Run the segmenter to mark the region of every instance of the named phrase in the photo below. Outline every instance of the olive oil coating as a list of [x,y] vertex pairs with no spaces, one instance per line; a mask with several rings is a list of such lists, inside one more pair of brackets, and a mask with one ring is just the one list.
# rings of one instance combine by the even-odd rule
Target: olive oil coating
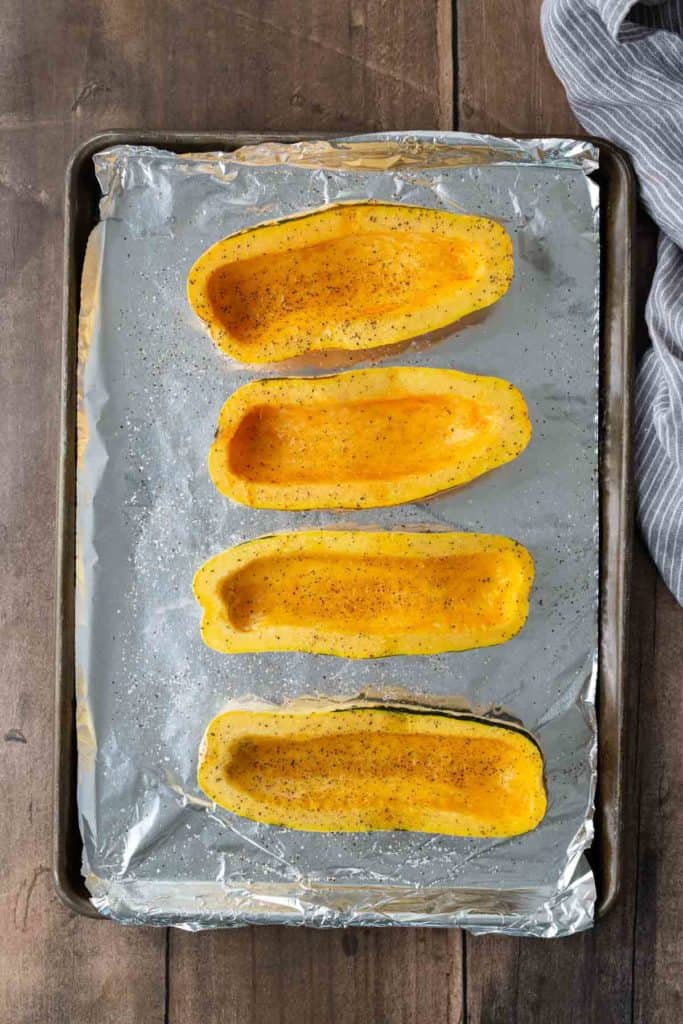
[[260,224],[218,242],[197,259],[188,276],[188,298],[194,311],[208,326],[214,342],[227,354],[245,363],[270,363],[321,349],[359,350],[394,343],[434,331],[496,301],[507,292],[513,273],[512,241],[503,226],[486,218],[396,204],[366,202],[334,205],[279,221]]
[[536,743],[523,729],[487,719],[399,707],[389,709],[367,706],[348,709],[290,713],[283,711],[227,711],[213,720],[208,728],[201,751],[198,776],[201,788],[214,802],[235,813],[258,821],[306,830],[356,831],[403,829],[473,837],[517,835],[535,828],[546,812],[542,754]]

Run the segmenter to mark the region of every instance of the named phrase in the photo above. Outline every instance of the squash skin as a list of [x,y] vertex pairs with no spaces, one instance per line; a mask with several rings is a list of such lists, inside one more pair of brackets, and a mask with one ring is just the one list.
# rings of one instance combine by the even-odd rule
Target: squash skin
[[533,830],[545,816],[547,805],[542,752],[534,739],[524,730],[509,723],[422,706],[365,704],[332,706],[316,711],[284,708],[261,710],[229,710],[215,717],[207,728],[199,754],[198,786],[214,803],[251,820],[302,830],[353,832],[398,829],[470,837],[514,836]]
[[427,533],[309,530],[275,535],[246,542],[209,559],[195,574],[194,593],[203,610],[201,631],[205,644],[222,653],[298,651],[352,658],[371,658],[404,654],[433,654],[505,643],[520,631],[526,620],[534,569],[533,558],[521,544],[509,538],[475,533]]
[[512,242],[504,227],[490,219],[398,204],[356,202],[337,204],[249,228],[215,243],[193,264],[188,277],[188,299],[195,312],[205,322],[217,347],[240,362],[255,364],[272,363],[314,351],[370,349],[403,341],[439,329],[497,301],[507,291],[513,274]]
[[308,378],[276,378],[254,381],[236,390],[223,406],[208,462],[210,476],[220,493],[249,507],[291,510],[318,508],[370,508],[411,502],[467,482],[516,458],[530,442],[531,426],[524,397],[511,383],[498,379],[433,368],[391,367],[352,371],[331,376]]

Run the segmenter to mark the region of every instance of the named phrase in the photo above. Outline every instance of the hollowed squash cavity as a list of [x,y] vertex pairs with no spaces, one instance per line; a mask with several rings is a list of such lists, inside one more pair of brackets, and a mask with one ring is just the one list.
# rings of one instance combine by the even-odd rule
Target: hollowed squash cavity
[[528,597],[534,574],[532,557],[522,545],[505,537],[470,533],[412,533],[320,530],[281,534],[246,542],[211,558],[195,575],[194,592],[203,609],[202,636],[208,646],[225,653],[295,650],[357,658],[405,654],[430,654],[488,646],[508,641],[522,628],[528,613]]
[[219,492],[251,507],[288,509],[340,507],[351,508],[387,506],[411,501],[466,482],[517,457],[527,444],[532,431],[523,395],[509,381],[439,369],[391,367],[347,372],[330,377],[257,380],[238,389],[224,405],[209,458],[209,472]]
[[537,743],[523,729],[498,720],[484,719],[423,707],[403,706],[344,705],[312,711],[268,710],[230,710],[216,717],[207,728],[200,754],[198,781],[203,792],[218,805],[252,820],[310,831],[362,831],[398,829],[472,837],[512,836],[534,829],[544,817],[547,802],[543,778],[543,759]]
[[365,202],[335,205],[280,221],[263,223],[217,242],[196,261],[188,277],[188,297],[192,308],[207,325],[217,346],[241,362],[262,363],[278,361],[316,350],[340,349],[349,350],[367,349],[408,339],[438,329],[496,301],[507,291],[513,272],[512,243],[505,229],[493,220],[418,207]]

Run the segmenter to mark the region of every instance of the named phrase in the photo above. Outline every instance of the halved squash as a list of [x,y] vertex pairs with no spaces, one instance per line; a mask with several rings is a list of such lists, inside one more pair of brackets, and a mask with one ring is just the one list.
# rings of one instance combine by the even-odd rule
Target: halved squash
[[365,658],[404,654],[430,654],[488,646],[510,640],[523,626],[528,614],[528,597],[534,573],[533,560],[523,545],[504,537],[471,533],[416,533],[319,530],[280,534],[245,542],[210,559],[195,575],[194,592],[203,609],[202,636],[208,647],[227,653],[293,650],[355,658]]
[[541,749],[526,731],[505,722],[409,705],[339,706],[316,711],[262,710],[231,710],[217,716],[208,726],[200,751],[197,783],[214,803],[248,819],[302,830],[347,832],[398,829],[472,837],[514,836],[534,829],[545,815],[547,805]]
[[237,389],[223,407],[209,459],[209,472],[220,493],[251,507],[289,509],[341,507],[352,508],[387,506],[415,500],[468,481],[515,458],[527,446],[532,430],[522,394],[508,381],[439,369],[392,367],[354,371],[321,378],[287,378],[259,380]]
[[283,220],[261,224],[221,240],[206,251],[193,265],[187,282],[190,305],[207,325],[218,348],[245,363],[274,362],[315,350],[372,348],[408,339],[438,329],[496,301],[507,291],[513,274],[512,241],[504,228],[494,220],[418,207],[365,202],[334,205]]

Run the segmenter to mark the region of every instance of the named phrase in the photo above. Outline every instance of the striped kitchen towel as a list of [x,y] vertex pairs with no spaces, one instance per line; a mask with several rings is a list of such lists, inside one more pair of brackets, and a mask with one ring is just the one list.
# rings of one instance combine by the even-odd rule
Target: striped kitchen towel
[[642,201],[660,230],[657,265],[646,309],[646,317],[652,343],[639,368],[636,387],[636,482],[639,521],[648,546],[661,574],[679,603],[683,604],[683,0],[634,4],[634,0],[544,0],[541,21],[546,48],[555,72],[562,81],[575,114],[586,130],[615,142],[630,155],[638,177]]

